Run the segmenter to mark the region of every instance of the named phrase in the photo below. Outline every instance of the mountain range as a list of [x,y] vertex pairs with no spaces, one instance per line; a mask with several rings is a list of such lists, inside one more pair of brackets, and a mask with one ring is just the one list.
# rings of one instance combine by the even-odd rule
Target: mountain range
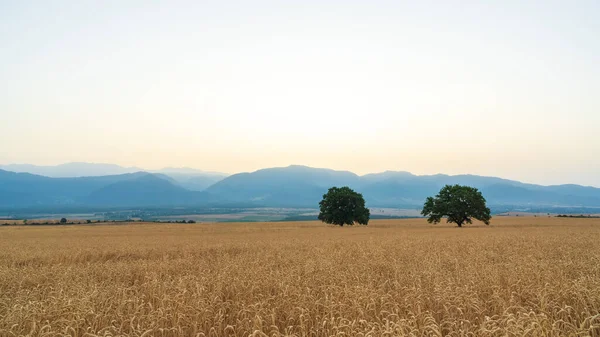
[[[421,207],[425,198],[436,194],[445,184],[461,184],[479,188],[490,205],[512,208],[527,207],[600,207],[600,188],[571,185],[542,186],[494,177],[471,175],[415,175],[408,172],[390,171],[360,176],[351,172],[294,165],[286,167],[264,169],[249,173],[240,173],[229,176],[223,174],[186,169],[170,168],[149,172],[107,164],[72,163],[54,167],[4,165],[0,171],[0,209],[11,209],[65,205],[105,208],[112,207],[194,206],[199,207],[214,207],[221,205],[252,207],[303,207],[316,208],[323,194],[332,186],[349,186],[363,194],[368,205],[373,207],[416,208]],[[53,176],[44,176],[41,171]],[[10,172],[11,168],[20,172]]]
[[171,178],[173,183],[190,190],[197,191],[201,191],[218,181],[228,176],[224,173],[203,171],[191,168],[182,168],[168,167],[158,170],[147,170],[137,167],[125,167],[114,164],[98,163],[72,162],[53,166],[42,166],[27,164],[18,164],[0,165],[0,169],[2,170],[20,173],[27,173],[55,178],[93,177],[115,175],[120,175],[141,172],[163,174]]

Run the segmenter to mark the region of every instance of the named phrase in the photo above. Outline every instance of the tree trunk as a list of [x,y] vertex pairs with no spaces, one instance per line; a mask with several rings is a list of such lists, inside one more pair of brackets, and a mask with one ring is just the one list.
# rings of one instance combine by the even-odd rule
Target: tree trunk
[[458,227],[462,227],[462,223],[464,222],[457,222]]

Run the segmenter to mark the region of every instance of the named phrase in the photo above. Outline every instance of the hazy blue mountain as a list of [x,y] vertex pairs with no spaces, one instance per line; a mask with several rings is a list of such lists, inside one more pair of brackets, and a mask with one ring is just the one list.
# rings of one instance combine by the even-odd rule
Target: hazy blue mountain
[[482,192],[489,202],[498,205],[544,205],[567,206],[588,206],[593,207],[600,206],[600,193],[596,192],[595,195],[591,194],[586,195],[577,193],[577,189],[573,190],[569,189],[560,189],[556,191],[555,186],[536,186],[529,188],[503,184],[491,185],[481,189]]
[[[178,184],[177,180],[176,180],[172,177],[168,175],[159,173],[152,173],[154,176],[165,180],[175,185],[179,185]],[[146,173],[145,171],[144,173]]]
[[[68,178],[53,178],[26,173],[17,173],[0,170],[0,198],[6,201],[1,205],[8,206],[14,206],[50,204],[72,204],[77,203],[78,199],[87,195],[93,191],[102,187],[113,183],[138,177],[147,174],[143,172],[109,176]],[[10,197],[19,195],[19,198],[13,199]]]
[[194,176],[213,176],[224,177],[228,175],[220,172],[206,171],[200,170],[192,168],[184,167],[166,167],[159,170],[154,170],[149,172],[156,173],[161,173],[169,175],[172,174],[178,174]]
[[549,207],[556,206],[581,207],[600,207],[600,189],[575,185],[540,186],[501,178],[470,175],[459,175],[453,176],[440,174],[419,176],[404,172],[386,172],[361,176],[348,172],[294,165],[286,167],[264,169],[249,173],[240,173],[224,178],[217,175],[205,176],[190,172],[153,173],[141,172],[107,176],[68,178],[53,178],[26,173],[17,173],[0,170],[0,208],[64,205],[83,205],[120,207],[143,206],[213,205],[218,204],[276,207],[317,207],[322,196],[331,186],[350,186],[365,196],[368,206],[375,207],[421,207],[426,197],[434,195],[446,184],[461,184],[479,188],[490,205],[499,205],[504,207],[531,206]]
[[166,168],[151,172],[167,175],[178,185],[192,191],[202,191],[212,185],[228,176],[227,174],[215,172],[209,172],[188,168]]
[[390,207],[408,207],[421,206],[426,198],[437,193],[441,187],[438,183],[434,182],[421,180],[415,177],[410,179],[401,179],[397,180],[393,178],[372,183],[365,183],[357,190],[362,193],[365,199],[370,206]]
[[368,174],[361,176],[362,183],[375,183],[388,180],[399,181],[407,180],[417,177],[410,172],[400,171],[386,171],[381,173],[374,173]]
[[0,208],[64,205],[78,205],[127,206],[151,206],[205,203],[208,199],[205,193],[190,191],[175,185],[171,178],[165,175],[141,172],[119,175],[92,177],[62,178],[53,178],[25,173],[17,173],[0,170]]
[[265,169],[250,173],[242,173],[230,176],[208,188],[208,192],[229,200],[260,202],[267,206],[309,206],[316,207],[322,195],[331,186],[349,186],[364,194],[368,206],[391,207],[420,207],[428,196],[435,195],[445,184],[460,184],[480,188],[490,204],[501,205],[574,206],[600,207],[600,189],[575,185],[545,186],[526,184],[516,181],[499,178],[473,175],[446,175],[442,174],[418,176],[405,172],[397,172],[389,171],[381,173],[364,175],[360,177],[350,172],[319,169],[302,166],[291,166],[282,168]]
[[304,166],[294,165],[289,167],[264,169],[249,173],[241,173],[230,176],[209,187],[206,191],[225,199],[233,201],[249,201],[268,206],[276,206],[303,207],[310,206],[315,207],[315,199],[317,203],[329,187],[346,185],[351,186],[357,186],[360,181],[360,177],[353,173],[345,171],[336,171],[328,169],[317,169]]
[[592,187],[587,186],[583,186],[571,184],[566,184],[562,185],[543,186],[535,185],[530,185],[532,189],[539,189],[553,192],[565,195],[573,195],[593,197],[597,197],[599,196],[598,192],[600,189]]
[[[26,164],[20,164],[0,165],[0,169],[13,172],[26,173],[56,178],[89,177],[118,175],[130,173],[140,172],[145,170],[135,167],[124,167],[113,164],[74,162],[52,166],[41,166]],[[167,167],[159,170],[145,171],[152,173],[159,174],[175,184],[190,190],[200,191],[204,190],[211,185],[225,178],[227,174],[216,172],[203,171],[191,168],[181,168]]]
[[193,176],[174,174],[169,174],[169,176],[173,178],[179,186],[181,186],[189,190],[196,191],[203,191],[212,185],[220,181],[227,176]]
[[455,175],[437,174],[435,175],[430,175],[416,176],[419,180],[435,183],[441,187],[447,184],[457,184],[466,185],[478,188],[482,188],[486,186],[498,184],[516,185],[519,186],[524,185],[517,181],[509,180],[495,177],[491,177],[465,174],[463,175]]
[[136,178],[117,182],[103,187],[94,191],[82,200],[84,204],[88,205],[110,207],[153,206],[171,206],[194,205],[206,204],[209,200],[208,193],[191,191],[175,185],[166,179],[152,174],[147,174]]
[[124,167],[113,164],[95,163],[73,162],[52,166],[41,166],[26,164],[18,164],[0,165],[0,169],[8,171],[23,173],[28,173],[50,177],[81,177],[100,176],[117,175],[142,171],[142,169],[134,167]]

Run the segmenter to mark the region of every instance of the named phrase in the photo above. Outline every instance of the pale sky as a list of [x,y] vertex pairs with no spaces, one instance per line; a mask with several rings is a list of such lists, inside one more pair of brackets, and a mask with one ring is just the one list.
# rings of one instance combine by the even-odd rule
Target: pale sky
[[153,169],[168,166],[183,166],[232,173],[293,164],[349,170],[360,174],[388,170],[406,170],[416,174],[463,173],[490,175],[543,184],[572,183],[600,186],[600,6],[599,0],[550,1],[176,1],[16,1],[0,0],[0,164],[21,163],[48,165],[74,161],[102,162]]

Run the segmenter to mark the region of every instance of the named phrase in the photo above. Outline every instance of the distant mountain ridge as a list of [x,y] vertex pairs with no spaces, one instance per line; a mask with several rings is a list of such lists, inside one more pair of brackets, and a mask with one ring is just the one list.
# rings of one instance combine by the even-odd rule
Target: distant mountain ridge
[[93,191],[81,201],[85,204],[106,207],[116,207],[155,206],[173,206],[196,205],[206,204],[210,199],[208,193],[188,190],[176,185],[160,176],[152,174],[146,174],[135,178],[116,182],[102,187]]
[[473,175],[446,175],[442,174],[418,176],[408,172],[390,171],[360,176],[350,172],[293,165],[286,167],[269,168],[247,173],[240,173],[225,177],[215,173],[194,174],[190,169],[165,169],[166,173],[148,172],[139,172],[92,177],[54,178],[26,173],[17,173],[0,170],[0,208],[9,208],[64,205],[79,205],[99,207],[194,206],[203,207],[222,203],[261,207],[303,207],[316,208],[323,194],[332,186],[349,186],[362,193],[370,207],[419,208],[426,197],[436,194],[443,185],[450,184],[461,184],[479,188],[490,205],[504,206],[513,208],[539,206],[550,207],[600,207],[600,188],[588,187],[570,184],[547,186],[528,184],[506,179]]
[[205,192],[192,191],[176,185],[171,178],[161,174],[153,174],[145,172],[140,172],[117,175],[95,177],[53,178],[25,173],[17,173],[0,170],[0,207],[7,208],[66,206],[130,207],[195,205],[206,204],[210,199]]
[[13,172],[22,173],[29,173],[48,177],[57,178],[85,177],[115,175],[139,172],[145,170],[135,167],[124,167],[114,164],[75,162],[71,162],[63,164],[46,166],[26,164],[18,164],[0,165],[0,169]]
[[158,170],[146,170],[136,167],[125,167],[114,164],[77,162],[72,162],[53,166],[42,166],[26,164],[18,164],[0,165],[0,169],[13,172],[22,173],[28,173],[47,177],[56,178],[93,177],[103,176],[127,174],[139,172],[145,172],[159,174],[172,178],[172,182],[185,188],[196,191],[201,191],[218,181],[229,175],[217,172],[209,172],[191,168],[181,167],[168,167]]
[[261,203],[265,205],[285,207],[290,206],[315,207],[327,188],[333,186],[349,186],[363,194],[369,206],[386,207],[421,207],[426,197],[434,195],[446,184],[461,184],[479,188],[487,199],[489,204],[517,206],[573,206],[600,207],[600,189],[575,185],[563,185],[545,186],[523,183],[502,178],[471,175],[448,175],[442,174],[417,176],[408,172],[389,171],[359,176],[351,172],[292,165],[287,167],[262,169],[251,173],[241,173],[230,176],[209,187],[206,191],[223,199]]

